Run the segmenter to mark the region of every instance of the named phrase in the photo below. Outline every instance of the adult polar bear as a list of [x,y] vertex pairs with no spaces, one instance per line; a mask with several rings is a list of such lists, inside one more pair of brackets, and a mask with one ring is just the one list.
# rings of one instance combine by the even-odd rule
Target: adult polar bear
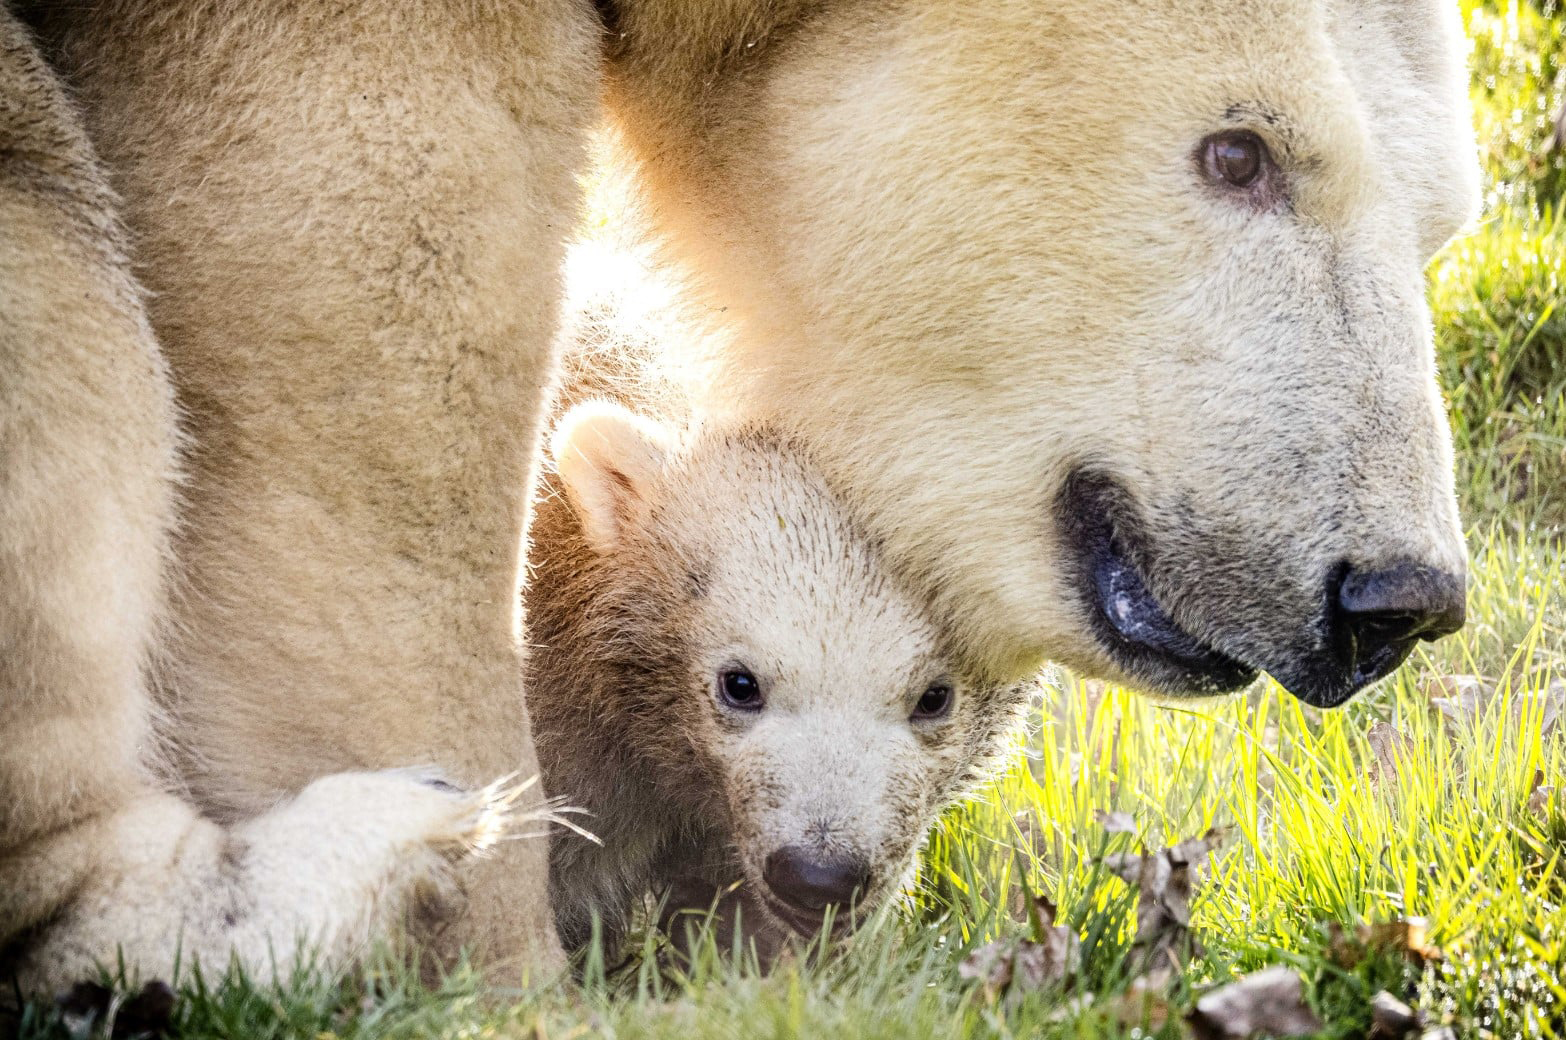
[[[114,952],[159,972],[175,953],[285,959],[296,934],[346,954],[445,878],[484,810],[483,800],[386,768],[429,763],[467,787],[533,764],[515,657],[518,546],[555,321],[560,256],[601,82],[675,248],[741,333],[718,356],[714,400],[808,430],[837,483],[978,668],[1009,678],[1052,658],[1164,692],[1229,689],[1264,668],[1314,703],[1336,702],[1460,620],[1463,561],[1420,277],[1423,262],[1470,212],[1476,181],[1450,0],[1150,0],[1111,20],[1092,2],[644,0],[322,4],[117,0],[15,9],[0,21],[0,266],[0,918],[1,968],[47,986]],[[471,906],[455,936],[499,959],[554,957],[538,842],[463,868]],[[151,780],[149,687],[162,691],[185,802]],[[117,225],[131,228],[139,295]]]

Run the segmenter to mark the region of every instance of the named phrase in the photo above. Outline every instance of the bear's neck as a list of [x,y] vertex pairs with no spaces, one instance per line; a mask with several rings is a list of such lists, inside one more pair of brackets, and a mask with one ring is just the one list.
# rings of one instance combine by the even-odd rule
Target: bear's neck
[[[606,34],[608,105],[623,124],[671,147],[679,140],[688,145],[699,141],[713,125],[733,117],[734,106],[751,86],[760,82],[770,61],[828,5],[824,0],[719,0],[695,3],[690,0],[595,0]],[[831,6],[840,8],[856,0],[835,0]]]

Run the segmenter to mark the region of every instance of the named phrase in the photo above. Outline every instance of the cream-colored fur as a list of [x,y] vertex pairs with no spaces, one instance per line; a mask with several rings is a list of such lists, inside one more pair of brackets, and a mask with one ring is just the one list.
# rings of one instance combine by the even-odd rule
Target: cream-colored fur
[[[1099,3],[963,3],[711,4],[653,0],[623,5],[610,70],[610,107],[626,152],[638,163],[650,214],[717,324],[737,327],[709,359],[704,406],[807,429],[828,472],[907,578],[931,590],[958,643],[995,675],[1019,675],[1049,658],[1145,686],[1155,677],[1123,670],[1093,636],[1056,513],[1065,475],[1085,465],[1114,474],[1144,521],[1150,589],[1185,630],[1254,668],[1306,667],[1321,651],[1322,594],[1334,566],[1372,569],[1407,559],[1459,576],[1463,568],[1448,434],[1437,391],[1421,266],[1474,210],[1478,183],[1456,6],[1451,0],[1159,0],[1106,12]],[[1203,180],[1196,155],[1203,137],[1229,128],[1256,132],[1278,158],[1283,199],[1261,210]]]
[[[124,203],[157,348],[118,249],[106,260],[91,250],[114,239],[107,189],[46,68],[4,80],[7,92],[53,91],[42,131],[72,140],[44,139],[39,159],[75,166],[35,184],[27,161],[7,159],[8,199],[39,229],[20,241],[7,223],[7,289],[40,312],[19,332],[9,306],[6,331],[28,354],[6,358],[4,389],[32,403],[11,425],[0,494],[7,572],[5,728],[7,812],[0,889],[39,888],[27,906],[0,912],[0,935],[46,984],[67,981],[89,955],[113,963],[116,939],[149,971],[170,963],[172,930],[183,926],[191,949],[216,956],[227,945],[264,968],[260,937],[287,952],[300,934],[325,938],[333,956],[403,909],[405,882],[446,873],[445,852],[481,803],[395,775],[357,780],[358,801],[274,806],[328,773],[429,765],[466,790],[536,766],[521,701],[516,586],[528,473],[549,365],[562,237],[572,224],[583,133],[595,110],[597,26],[573,0],[499,6],[386,2],[352,6],[123,2],[37,11],[37,34],[78,98],[86,129]],[[507,842],[464,870],[469,912],[442,942],[468,941],[498,966],[512,958],[545,968],[558,956],[546,905],[543,843]],[[149,735],[145,667],[154,656],[180,779],[202,811],[238,828],[227,833],[162,795],[147,848],[126,847],[109,813],[135,810]],[[186,860],[193,880],[228,833],[256,848],[261,875],[224,881],[257,906],[241,933],[180,892]],[[166,357],[189,433],[180,528],[170,528],[174,424]],[[74,174],[97,192],[78,229],[52,193]],[[76,913],[109,897],[81,885],[98,871],[126,909],[116,918]],[[8,22],[9,54],[37,62],[23,31]],[[56,239],[85,238],[78,261]]]
[[[791,931],[814,934],[821,917],[788,920],[788,903],[765,880],[768,855],[791,847],[812,859],[847,858],[864,865],[867,879],[853,908],[840,906],[836,923],[845,926],[898,892],[936,815],[989,774],[1027,702],[1028,685],[978,682],[958,669],[917,599],[888,577],[876,550],[814,471],[803,448],[759,427],[690,429],[683,435],[616,405],[594,402],[576,406],[563,417],[551,442],[556,471],[542,479],[530,553],[528,694],[546,783],[555,795],[588,812],[581,822],[598,840],[558,828],[552,843],[551,891],[563,940],[573,947],[588,941],[596,917],[612,950],[631,909],[650,893],[705,910],[712,897],[737,885],[745,925],[766,954]],[[737,668],[754,677],[762,706],[737,709],[722,702],[722,675]],[[944,712],[923,717],[916,707],[932,686],[951,692]]]
[[[517,664],[519,548],[567,234],[606,43],[609,109],[640,166],[651,210],[731,337],[715,357],[709,405],[807,430],[827,475],[970,662],[999,680],[1024,674],[1046,656],[1114,675],[1062,554],[1063,475],[1090,463],[1113,475],[1144,521],[1149,586],[1184,629],[1254,666],[1313,659],[1324,569],[1408,558],[1454,573],[1462,566],[1419,267],[1470,210],[1475,181],[1450,0],[1148,0],[1109,20],[1094,2],[604,0],[609,36],[581,0],[373,0],[352,4],[109,0],[23,6],[39,44],[6,13],[0,75],[0,293],[0,784],[1,968],[69,947],[51,985],[124,935],[136,964],[166,965],[168,937],[117,918],[94,932],[71,910],[112,889],[127,906],[174,909],[193,947],[214,956],[236,937],[206,903],[169,895],[173,857],[221,847],[217,834],[308,834],[358,852],[296,854],[282,836],[264,862],[300,861],[287,883],[360,894],[335,922],[396,917],[403,885],[476,807],[459,795],[436,826],[420,782],[382,774],[355,813],[287,799],[323,776],[429,763],[469,790],[534,763]],[[476,944],[491,962],[553,962],[541,843],[512,843],[467,874],[472,912],[446,937]],[[1286,205],[1249,209],[1208,189],[1192,156],[1203,136],[1231,126],[1259,133],[1279,156]],[[269,894],[249,936],[346,935],[309,897],[256,880]],[[153,784],[152,674],[183,802]],[[129,846],[118,823],[145,812],[166,821]]]
[[110,192],[56,80],[12,16],[0,11],[0,220],[5,228],[0,268],[0,684],[0,973],[29,991],[57,987],[123,957],[132,970],[169,975],[177,958],[221,972],[233,953],[258,970],[274,965],[287,973],[301,952],[333,962],[358,952],[420,905],[456,906],[452,864],[504,827],[503,807],[486,791],[466,795],[426,774],[398,771],[334,774],[231,828],[222,827],[162,788],[153,769],[151,710],[143,679],[168,599],[162,574],[169,552],[177,468],[173,396],[128,267]]

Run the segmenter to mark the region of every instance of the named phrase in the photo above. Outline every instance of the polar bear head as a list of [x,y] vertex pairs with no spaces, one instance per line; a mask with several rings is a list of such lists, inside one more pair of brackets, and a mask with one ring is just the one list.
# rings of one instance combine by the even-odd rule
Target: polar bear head
[[[1451,0],[1158,0],[1112,9],[1082,0],[979,4],[897,0],[886,3],[777,4],[776,20],[721,15],[681,23],[678,4],[622,4],[613,49],[611,108],[644,173],[653,215],[724,319],[743,328],[716,356],[716,403],[801,427],[903,577],[929,589],[944,627],[988,675],[1012,677],[1048,658],[1168,694],[1235,689],[1264,669],[1311,704],[1335,705],[1397,665],[1417,642],[1462,624],[1465,560],[1453,493],[1450,442],[1434,372],[1422,266],[1474,210],[1477,177],[1456,14]],[[684,40],[655,54],[642,39]]]
[[[975,681],[948,657],[921,604],[889,578],[875,550],[797,448],[754,426],[734,431],[699,430],[678,444],[663,427],[611,404],[579,405],[564,418],[552,443],[560,495],[543,501],[528,610],[538,617],[529,696],[551,791],[569,799],[587,798],[588,826],[603,828],[604,856],[629,862],[653,847],[657,861],[714,874],[717,883],[741,880],[768,917],[802,934],[818,932],[829,906],[843,927],[900,889],[935,815],[987,775],[1028,702],[1027,687]],[[582,878],[555,876],[556,891],[592,891]],[[566,906],[567,937],[584,932],[572,924],[586,908]],[[591,868],[616,877],[635,877],[629,865]],[[594,738],[614,749],[600,758],[584,750]],[[655,869],[648,883],[657,890],[676,879]],[[559,522],[564,502],[576,516],[570,529]],[[556,871],[586,869],[563,857]]]

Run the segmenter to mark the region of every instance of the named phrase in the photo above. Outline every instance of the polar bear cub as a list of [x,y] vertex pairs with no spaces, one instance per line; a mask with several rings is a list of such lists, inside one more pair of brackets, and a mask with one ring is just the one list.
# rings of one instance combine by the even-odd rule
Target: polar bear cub
[[730,892],[759,946],[820,930],[830,907],[837,926],[848,928],[906,884],[917,849],[939,812],[983,778],[1026,702],[1025,687],[978,681],[945,653],[926,609],[889,578],[876,551],[818,476],[801,446],[767,428],[695,429],[683,435],[615,405],[587,402],[565,414],[552,441],[554,472],[545,475],[535,514],[527,601],[530,645],[528,699],[547,792],[590,813],[585,823],[602,844],[558,830],[551,850],[551,894],[557,925],[568,949],[588,942],[597,918],[611,943],[648,893],[704,908],[715,893]]

